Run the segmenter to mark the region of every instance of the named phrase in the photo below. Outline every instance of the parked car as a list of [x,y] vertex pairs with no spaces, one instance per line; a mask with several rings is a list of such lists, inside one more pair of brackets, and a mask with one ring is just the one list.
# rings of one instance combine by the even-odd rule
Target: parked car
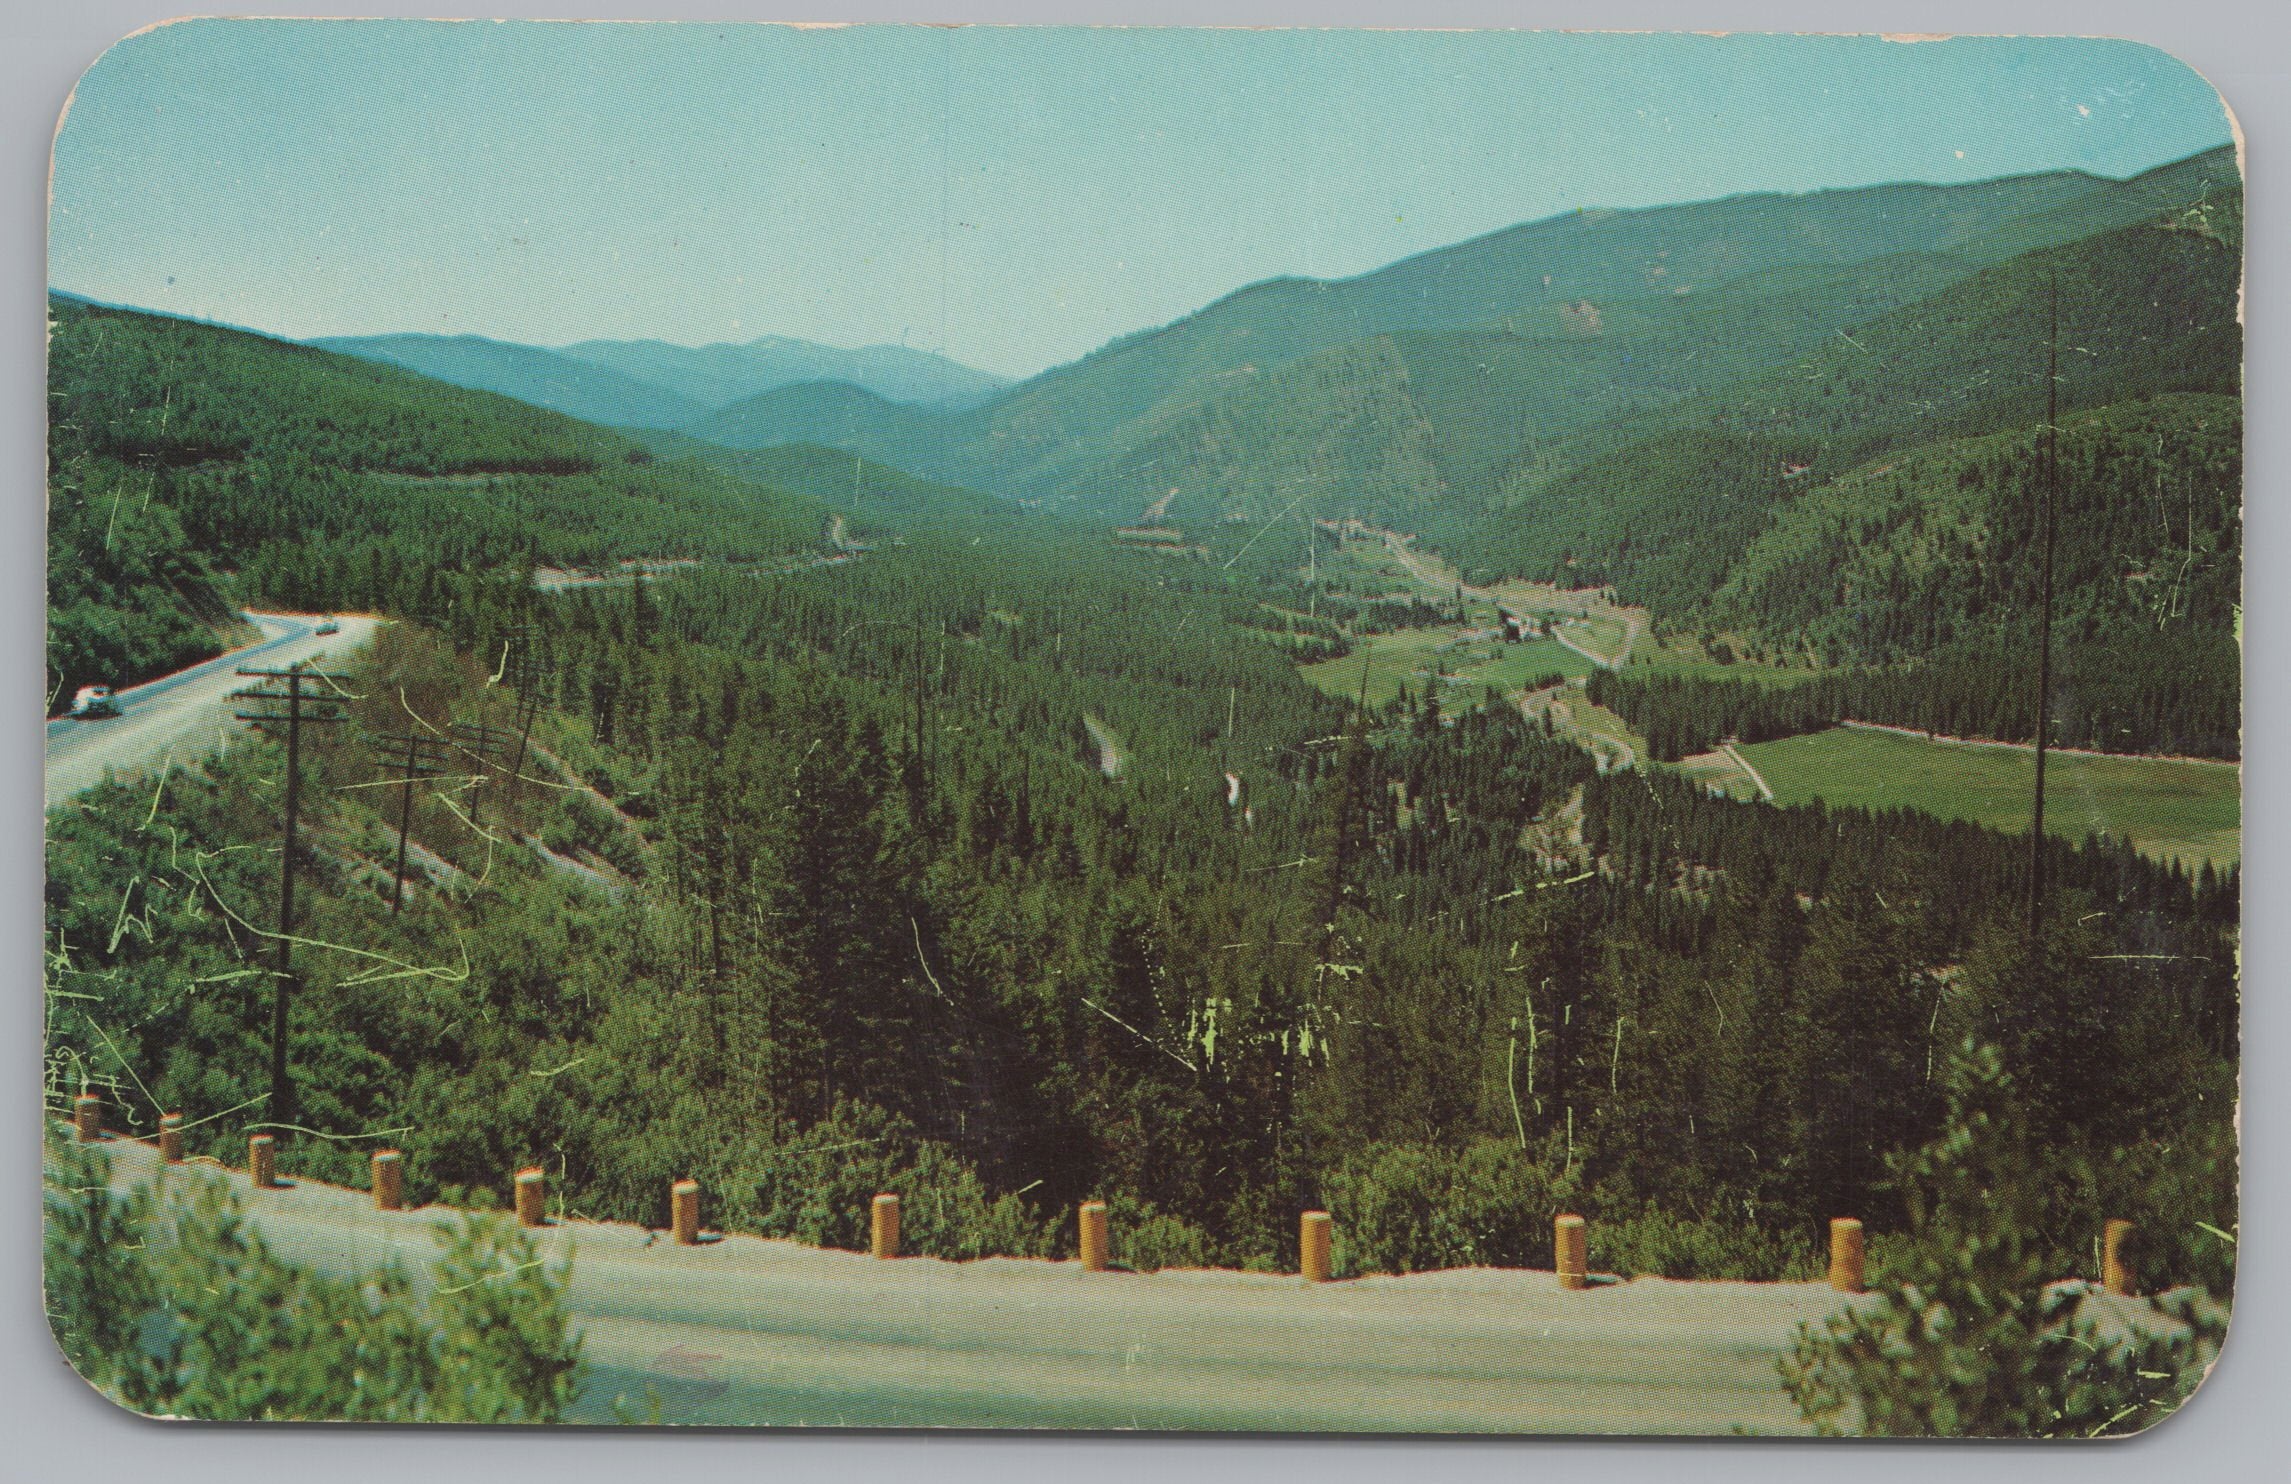
[[87,685],[77,689],[68,715],[75,719],[99,719],[119,716],[120,707],[111,687],[103,685]]
[[340,625],[336,617],[329,615],[322,618],[315,630],[316,634],[322,636],[339,634],[340,630]]

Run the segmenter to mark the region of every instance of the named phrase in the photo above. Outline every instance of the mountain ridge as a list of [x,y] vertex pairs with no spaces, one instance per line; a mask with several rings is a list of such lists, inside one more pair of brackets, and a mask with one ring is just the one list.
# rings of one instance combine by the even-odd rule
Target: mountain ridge
[[975,406],[1007,386],[1004,380],[930,352],[897,346],[873,346],[847,350],[776,335],[744,343],[685,347],[659,340],[590,340],[555,349],[471,334],[403,333],[318,337],[300,343],[406,369],[467,389],[493,392],[603,426],[672,431],[703,421],[722,408],[781,387],[821,381],[851,382],[894,405],[914,404],[950,412]]
[[2224,145],[2119,181],[2078,172],[2052,172],[1956,185],[1892,184],[1789,195],[1761,193],[1670,206],[1570,213],[1509,227],[1339,281],[1278,277],[1243,286],[1166,325],[1132,333],[1011,388],[983,407],[930,419],[868,411],[846,400],[832,433],[769,413],[807,411],[800,402],[748,408],[737,433],[746,447],[805,441],[831,444],[929,477],[1022,497],[1076,499],[1106,483],[1104,459],[1151,436],[1154,427],[1197,411],[1205,418],[1226,389],[1375,335],[1490,331],[1532,320],[1530,336],[1598,338],[1625,300],[1642,311],[1667,300],[1682,306],[1766,274],[1805,271],[1845,274],[1861,263],[1881,290],[1892,259],[1919,254],[1931,276],[1968,276],[2002,257],[2128,224],[2210,175],[2232,174],[2232,154]]
[[455,386],[494,392],[589,422],[622,427],[676,427],[706,413],[703,406],[675,392],[628,377],[618,371],[540,348],[471,334],[444,336],[412,332],[379,336],[322,337],[303,342],[319,349],[398,366]]
[[562,347],[557,352],[687,396],[714,411],[782,386],[807,382],[842,381],[863,387],[888,401],[957,410],[977,405],[1012,385],[1010,381],[937,353],[900,345],[881,344],[844,348],[780,335],[767,335],[748,341],[685,346],[653,338],[631,340],[589,339]]

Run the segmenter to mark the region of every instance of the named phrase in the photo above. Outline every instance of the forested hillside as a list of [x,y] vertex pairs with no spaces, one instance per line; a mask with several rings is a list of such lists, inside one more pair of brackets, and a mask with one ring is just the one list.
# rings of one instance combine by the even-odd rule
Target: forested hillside
[[[1786,367],[1826,340],[2008,258],[2124,227],[2237,189],[2229,152],[2215,151],[2120,182],[2067,173],[1946,187],[1898,185],[1788,197],[1755,196],[1638,211],[1583,211],[1520,226],[1336,283],[1287,278],[1249,286],[1173,324],[1134,335],[1030,380],[975,411],[931,419],[880,401],[758,401],[714,433],[748,448],[793,441],[827,442],[913,471],[1010,495],[1063,499],[1093,511],[1122,513],[1175,487],[1210,519],[1234,508],[1267,515],[1291,500],[1300,439],[1378,399],[1402,398],[1441,452],[1435,477],[1406,491],[1419,519],[1449,518],[1448,504],[1470,513],[1517,474],[1547,478],[1617,445],[1607,424],[1715,392],[1734,381]],[[1341,476],[1362,466],[1336,449],[1319,455],[1312,471],[1342,497]],[[1175,452],[1185,456],[1171,479],[1154,462]],[[1397,362],[1367,348],[1395,336]],[[1390,495],[1372,481],[1359,492],[1370,503]]]
[[[1900,662],[2004,625],[2017,632],[2036,608],[2038,573],[2018,557],[2033,541],[2043,467],[2035,429],[1920,446],[1879,460],[1776,504],[1775,517],[1700,609],[1716,625],[1761,638],[1802,638],[1832,664]],[[2058,442],[2059,520],[2056,577],[2066,635],[2078,646],[2134,631],[2171,635],[2192,629],[2227,643],[2241,587],[2242,407],[2237,396],[2179,393],[2065,414]]]
[[498,395],[460,390],[401,370],[225,328],[97,306],[59,296],[50,300],[49,686],[64,698],[80,683],[130,684],[216,652],[237,606],[436,608],[435,593],[486,567],[515,563],[579,566],[624,556],[770,559],[817,544],[825,508],[695,466],[666,473],[637,442]]
[[941,474],[946,415],[891,401],[850,382],[824,381],[779,386],[715,410],[686,429],[690,436],[739,450],[791,443],[812,443],[851,451],[928,477]]
[[799,388],[766,396],[697,430],[746,448],[793,440],[827,444],[1124,524],[1150,509],[1173,537],[1285,587],[1299,542],[1259,539],[1283,523],[1350,516],[1420,536],[1476,583],[1514,576],[1596,589],[1651,610],[1657,630],[1723,640],[1726,652],[1865,673],[1793,693],[1693,691],[1694,717],[1658,682],[1604,686],[1667,757],[1720,740],[1719,714],[1764,737],[1843,716],[2020,741],[2033,735],[2037,435],[2057,305],[2063,446],[2057,743],[2233,757],[2241,722],[2234,610],[2240,589],[2241,195],[2231,159],[2216,151],[2118,183],[2059,177],[1944,190],[1905,187],[1536,223],[1338,285],[1276,281],[1028,383],[964,420],[891,407],[853,388]]
[[2066,411],[2175,390],[2238,395],[2241,384],[2242,199],[2234,183],[2213,183],[2183,204],[2130,226],[2010,260],[1827,343],[1806,365],[1718,399],[1714,414],[1724,426],[1817,437],[1850,459],[1883,447],[2034,424],[2044,413],[2044,359],[2056,290],[2061,340],[2059,396]]
[[[2232,1231],[2237,883],[2099,844],[2046,843],[2047,900],[2036,952],[2021,932],[2026,843],[1928,818],[1735,805],[1662,773],[1611,774],[1496,696],[1412,694],[1364,713],[1303,684],[1247,567],[1172,560],[814,448],[749,455],[774,489],[545,414],[252,336],[59,305],[60,478],[147,479],[192,558],[241,557],[235,588],[314,606],[375,605],[401,619],[352,677],[356,727],[309,750],[307,901],[291,1056],[296,1106],[262,1115],[331,1134],[394,1129],[417,1200],[499,1188],[519,1165],[544,1162],[573,1213],[660,1222],[669,1178],[701,1177],[722,1226],[852,1245],[869,1194],[906,1192],[914,1249],[955,1256],[1066,1251],[1074,1200],[1107,1199],[1129,1264],[1292,1264],[1298,1209],[1335,1210],[1345,1272],[1549,1261],[1555,1211],[1592,1216],[1595,1265],[1620,1271],[1759,1278],[1811,1271],[1823,1221],[1853,1211],[1883,1232],[1904,1218],[1883,1159],[1934,1132],[1948,1050],[1969,1034],[2002,1046],[2026,1093],[2048,1263],[2077,1272],[2099,1211],[2147,1223],[2153,1281],[2228,1282],[2228,1254],[2193,1221]],[[50,1089],[100,1083],[131,1130],[185,1110],[196,1147],[222,1152],[265,1095],[279,749],[254,740],[205,767],[93,792],[49,820]],[[417,795],[407,910],[389,912],[391,839],[373,734],[505,717],[519,676],[541,711],[523,780],[466,755]],[[533,562],[590,560],[628,548],[721,557],[673,581],[548,594],[527,580]],[[294,1136],[287,1170],[354,1179],[361,1145]],[[830,565],[759,557],[817,547],[835,514],[867,530],[870,549]],[[2135,449],[2148,424],[2102,430]]]
[[[1663,761],[1702,751],[1729,736],[1751,742],[1813,730],[1851,718],[1964,737],[2033,740],[2040,573],[2035,561],[2042,456],[2033,430],[1914,447],[1793,495],[1770,468],[1747,459],[1739,492],[1649,478],[1612,502],[1624,518],[1647,509],[1649,492],[1676,493],[1684,502],[1666,524],[1659,509],[1616,545],[1635,562],[1630,590],[1668,597],[1680,624],[1699,622],[1738,637],[1750,658],[1816,659],[1828,673],[1787,687],[1699,676],[1600,674],[1590,694],[1623,716]],[[2177,394],[2064,415],[2060,440],[2052,743],[2108,751],[2234,758],[2240,754],[2241,404],[2234,397]],[[1733,563],[1725,555],[1744,522],[1765,527]],[[1648,530],[1678,532],[1675,555],[1649,549]],[[1678,467],[1724,469],[1713,457]]]
[[[1672,455],[1678,430],[1694,429],[1765,441],[1777,454],[1765,494],[1776,509],[1784,494],[1814,487],[1898,449],[2039,424],[2042,418],[2053,296],[2057,287],[2061,346],[2059,393],[2064,412],[2175,392],[2241,396],[2240,195],[2216,189],[2198,208],[2009,261],[1865,323],[1834,327],[1792,367],[1711,392],[1640,422],[1648,441],[1614,455],[1585,452],[1570,474],[1551,479],[1521,473],[1494,512],[1463,535],[1474,568],[1617,584],[1626,596],[1684,617],[1704,604],[1712,585],[1672,583],[1640,569],[1645,550],[1696,532],[1692,500],[1676,501],[1628,534],[1592,525],[1602,483],[1683,487],[1707,477],[1690,444],[1684,457]],[[1717,556],[1730,567],[1762,530],[1763,521],[1723,534]],[[1626,479],[1603,479],[1617,457],[1636,463]],[[1607,439],[1631,428],[1625,423],[1602,430]]]
[[[1016,514],[1001,498],[927,480],[841,450],[813,444],[785,444],[757,450],[735,450],[677,433],[646,433],[642,441],[662,459],[691,459],[768,488],[802,495],[847,512],[856,532],[875,531],[886,517],[899,517],[899,525],[881,527],[888,534],[911,523],[949,516],[1000,526],[1011,524]],[[1103,540],[1102,528],[1076,526],[1071,530]]]

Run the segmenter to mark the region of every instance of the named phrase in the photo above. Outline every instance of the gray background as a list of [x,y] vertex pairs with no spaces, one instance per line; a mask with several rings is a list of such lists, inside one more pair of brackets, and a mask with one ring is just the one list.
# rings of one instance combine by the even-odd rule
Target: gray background
[[[2255,295],[2248,295],[2249,378],[2247,728],[2259,766],[2246,780],[2245,1255],[2232,1335],[2217,1373],[2179,1417],[2136,1441],[2083,1445],[1814,1445],[1770,1442],[1614,1443],[1583,1440],[1394,1440],[720,1432],[665,1433],[164,1425],[115,1410],[69,1371],[49,1339],[38,1298],[37,1128],[30,1114],[39,1048],[40,734],[32,699],[41,691],[45,170],[56,119],[75,78],[116,38],[176,14],[164,0],[0,0],[0,635],[0,718],[0,940],[12,969],[0,1005],[0,1085],[17,1116],[0,1125],[0,1478],[126,1476],[154,1483],[306,1477],[329,1484],[387,1480],[709,1478],[761,1470],[783,1477],[1120,1480],[1315,1477],[1344,1482],[1434,1471],[1460,1478],[1598,1474],[1607,1479],[1929,1478],[1937,1472],[2041,1480],[2205,1475],[2220,1480],[2282,1476],[2291,1442],[2291,1331],[2283,1247],[2285,1087],[2271,1074],[2291,1045],[2277,993],[2286,956],[2285,881],[2272,827],[2289,819],[2279,762],[2291,724],[2275,657],[2286,636],[2287,609],[2272,581],[2291,548],[2283,504],[2286,318],[2281,306],[2291,34],[2280,0],[2080,0],[1915,0],[1821,4],[1814,0],[1520,0],[1235,0],[928,0],[463,0],[462,13],[563,19],[1088,21],[1112,23],[2067,33],[2118,35],[2165,47],[2214,82],[2238,116],[2246,141]],[[333,5],[276,0],[270,13],[427,16],[451,1]]]

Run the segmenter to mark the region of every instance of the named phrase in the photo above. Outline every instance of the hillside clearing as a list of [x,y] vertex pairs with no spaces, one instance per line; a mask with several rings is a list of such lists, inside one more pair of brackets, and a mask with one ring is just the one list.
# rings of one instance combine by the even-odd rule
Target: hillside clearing
[[[2033,753],[2027,749],[1977,748],[1874,730],[1838,728],[1740,747],[1739,751],[1768,781],[1782,805],[1813,801],[1874,810],[1912,808],[2013,833],[2026,829],[2034,774]],[[2054,752],[2048,756],[2047,830],[2073,840],[2097,833],[2128,840],[2145,855],[2195,865],[2233,866],[2240,861],[2240,769],[2214,763],[2139,757],[2110,757]]]
[[1352,654],[1301,666],[1300,673],[1311,684],[1331,695],[1347,700],[1360,695],[1364,657],[1367,667],[1367,700],[1378,707],[1392,700],[1402,687],[1420,696],[1430,687],[1447,699],[1476,699],[1483,686],[1514,691],[1550,674],[1576,676],[1588,673],[1592,664],[1578,652],[1546,638],[1512,645],[1473,635],[1481,632],[1457,626],[1406,629],[1359,637]]

